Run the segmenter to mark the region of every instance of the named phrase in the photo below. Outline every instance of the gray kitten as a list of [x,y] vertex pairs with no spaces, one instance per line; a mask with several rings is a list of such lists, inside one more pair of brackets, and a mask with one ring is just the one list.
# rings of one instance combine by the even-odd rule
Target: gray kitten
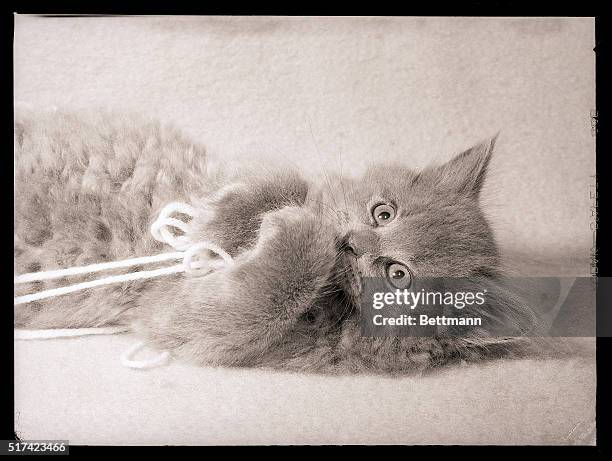
[[[174,355],[203,365],[258,366],[328,372],[363,371],[408,372],[455,362],[525,354],[530,348],[523,339],[482,335],[464,338],[362,337],[359,324],[359,296],[363,277],[387,277],[393,282],[410,277],[475,277],[492,292],[487,311],[522,330],[534,324],[532,312],[496,283],[500,271],[499,255],[492,232],[479,205],[479,195],[493,150],[494,139],[467,150],[442,166],[430,167],[418,173],[400,165],[377,165],[358,179],[332,177],[316,185],[291,172],[232,178],[217,177],[207,170],[206,152],[172,129],[155,123],[101,114],[87,116],[60,114],[17,117],[15,132],[15,273],[54,269],[159,253],[169,250],[150,236],[149,227],[163,205],[171,201],[189,201],[201,211],[191,223],[191,241],[210,240],[233,255],[236,263],[204,276],[179,275],[114,285],[15,306],[15,327],[60,328],[130,324],[158,348],[171,350]],[[88,276],[16,286],[17,294],[75,283],[93,278]]]

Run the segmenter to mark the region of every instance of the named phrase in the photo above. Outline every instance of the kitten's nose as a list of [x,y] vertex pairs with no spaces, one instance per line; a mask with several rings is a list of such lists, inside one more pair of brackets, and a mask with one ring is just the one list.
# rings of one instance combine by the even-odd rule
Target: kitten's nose
[[358,258],[367,253],[372,254],[377,252],[378,244],[378,239],[375,233],[370,230],[354,230],[349,232],[345,235],[343,248],[349,253],[353,254],[354,256]]

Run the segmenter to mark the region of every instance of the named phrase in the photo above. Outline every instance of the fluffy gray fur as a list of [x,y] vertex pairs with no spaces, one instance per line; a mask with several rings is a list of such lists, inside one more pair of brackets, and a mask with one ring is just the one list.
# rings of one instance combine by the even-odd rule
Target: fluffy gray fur
[[[479,195],[493,150],[494,139],[473,147],[442,166],[430,167],[418,173],[400,165],[376,165],[358,179],[328,178],[319,187],[290,172],[231,178],[214,177],[207,169],[206,152],[177,131],[154,122],[102,114],[88,116],[60,113],[18,116],[15,131],[15,273],[39,271],[154,254],[168,250],[150,236],[149,227],[163,205],[171,201],[189,201],[202,211],[193,223],[192,241],[211,240],[227,250],[237,263],[203,277],[181,275],[108,286],[15,307],[15,327],[60,328],[129,324],[159,348],[171,350],[176,356],[201,364],[268,367],[327,372],[365,371],[404,372],[426,369],[449,363],[524,354],[528,349],[522,340],[481,335],[473,338],[370,338],[360,336],[358,298],[361,277],[382,275],[381,257],[404,262],[416,277],[476,277],[495,294],[489,301],[489,311],[524,330],[534,322],[529,310],[495,283],[501,263],[492,232],[479,204]],[[398,216],[386,226],[376,226],[372,216],[373,205],[393,202]],[[25,293],[94,278],[87,276],[66,281],[50,281],[15,287]]]

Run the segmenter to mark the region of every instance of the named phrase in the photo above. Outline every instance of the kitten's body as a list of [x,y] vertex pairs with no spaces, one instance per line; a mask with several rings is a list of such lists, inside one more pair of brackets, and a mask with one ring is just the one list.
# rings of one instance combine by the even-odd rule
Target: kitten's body
[[[111,324],[131,324],[157,346],[198,363],[330,371],[401,371],[418,370],[454,361],[478,359],[523,353],[523,341],[495,338],[371,338],[360,336],[354,274],[377,277],[380,258],[391,258],[407,264],[416,277],[480,277],[482,283],[493,284],[499,268],[497,249],[490,229],[477,202],[493,143],[478,145],[442,167],[427,169],[418,175],[403,167],[374,167],[361,180],[329,179],[317,187],[291,172],[222,182],[207,172],[204,150],[191,144],[178,133],[155,124],[139,123],[101,116],[88,121],[68,114],[16,120],[15,258],[16,274],[160,253],[168,250],[149,235],[149,227],[163,205],[171,201],[190,201],[201,213],[192,223],[191,241],[212,240],[235,257],[235,264],[203,277],[179,275],[98,288],[16,307],[15,326],[43,328],[89,327]],[[522,327],[532,320],[522,306],[502,294],[492,301],[507,319]],[[394,222],[382,227],[372,222],[371,208],[380,202],[392,203],[398,214]],[[43,282],[15,288],[31,291],[77,282],[87,277],[61,282]]]

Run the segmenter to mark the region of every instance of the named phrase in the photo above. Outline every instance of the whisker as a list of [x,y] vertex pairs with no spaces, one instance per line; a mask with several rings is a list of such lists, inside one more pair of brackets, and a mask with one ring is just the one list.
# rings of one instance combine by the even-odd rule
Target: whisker
[[332,187],[330,178],[329,177],[323,166],[323,160],[317,143],[315,138],[310,119],[307,115],[310,132],[313,143],[314,144],[316,153],[320,161],[321,169],[324,177],[324,181],[329,189],[330,195],[333,201],[336,208],[339,208],[335,198],[335,193]]
[[343,164],[342,161],[342,145],[340,146],[339,157],[339,180],[342,191],[344,202],[345,208],[344,206],[344,210],[347,214],[348,212],[348,205],[347,200],[346,191],[344,187],[344,179],[342,173]]

